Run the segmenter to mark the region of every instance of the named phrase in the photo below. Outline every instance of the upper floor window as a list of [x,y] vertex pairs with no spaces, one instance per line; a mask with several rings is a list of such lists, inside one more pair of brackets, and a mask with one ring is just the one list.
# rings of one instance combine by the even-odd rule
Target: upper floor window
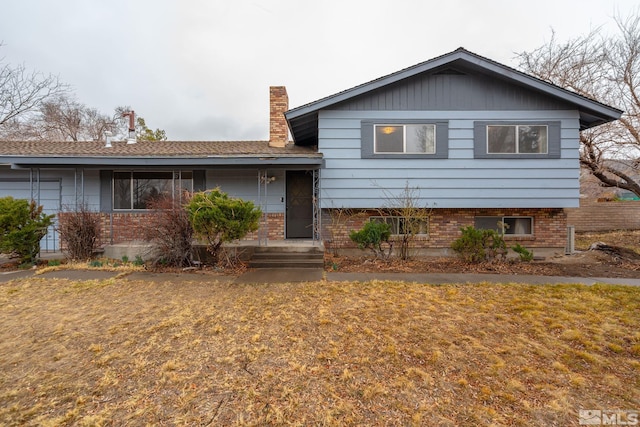
[[161,196],[168,195],[175,198],[182,196],[182,190],[193,191],[193,173],[190,171],[166,172],[129,172],[113,172],[113,208],[120,210],[143,209],[149,209],[149,202]]
[[527,153],[546,154],[548,151],[548,131],[546,125],[487,125],[487,153],[495,154],[506,153]]
[[446,159],[449,154],[449,122],[445,120],[417,119],[384,119],[361,120],[361,158],[366,159]]
[[561,121],[516,122],[512,121],[474,121],[474,158],[513,159],[536,158],[557,159],[561,157]]
[[407,153],[434,154],[436,151],[436,128],[434,124],[375,124],[374,143],[374,151],[376,154],[381,153]]

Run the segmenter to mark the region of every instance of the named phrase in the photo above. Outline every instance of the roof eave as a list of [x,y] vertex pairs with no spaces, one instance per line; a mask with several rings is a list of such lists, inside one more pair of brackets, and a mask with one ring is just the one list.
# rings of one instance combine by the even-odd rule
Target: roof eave
[[66,156],[55,157],[23,156],[0,156],[0,164],[10,164],[12,168],[45,167],[73,167],[77,166],[82,167],[176,167],[245,166],[287,166],[300,165],[317,166],[322,165],[322,156],[293,156],[283,157],[264,155],[262,156],[214,156],[193,158],[193,157],[92,157]]

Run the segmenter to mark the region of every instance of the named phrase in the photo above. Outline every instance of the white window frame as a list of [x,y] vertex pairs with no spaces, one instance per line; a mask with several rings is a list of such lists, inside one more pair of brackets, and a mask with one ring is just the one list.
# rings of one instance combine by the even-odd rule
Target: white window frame
[[[182,173],[191,173],[191,189],[187,191],[193,192],[193,170],[180,170],[176,171],[168,170],[113,170],[111,194],[113,210],[121,212],[136,211],[149,211],[149,209],[141,208],[134,208],[134,196],[133,198],[134,190],[133,185],[134,178],[134,174],[139,173],[162,173],[171,174],[172,178],[171,193],[172,198],[182,198],[182,190],[176,195],[177,184],[181,190],[182,188]],[[129,173],[129,184],[130,208],[115,208],[116,202],[115,187],[114,182],[116,178],[115,175],[118,173]]]
[[[433,155],[437,153],[437,126],[433,123],[395,123],[381,124],[375,123],[373,129],[374,145],[373,143],[374,154],[420,155]],[[433,130],[433,152],[407,152],[407,135],[406,137],[407,126],[430,126]],[[386,127],[402,127],[403,139],[403,152],[377,151],[377,128],[383,128]]]
[[[368,220],[372,222],[374,221],[388,223],[391,227],[391,234],[394,236],[400,236],[404,234],[400,233],[401,222],[402,220],[406,220],[406,217],[402,216],[395,215],[387,216],[377,215],[375,216],[370,216]],[[424,230],[424,232],[417,233],[416,236],[427,236],[429,227],[429,219],[423,219],[424,227],[421,227],[421,231]],[[392,221],[396,218],[396,222]],[[394,231],[394,225],[396,226]]]
[[[549,153],[549,132],[548,125],[544,124],[534,124],[520,123],[518,124],[492,124],[486,125],[486,153],[493,155],[513,155],[524,154],[545,155]],[[545,129],[547,141],[546,148],[546,152],[528,153],[519,153],[519,126],[533,126],[544,127]],[[489,151],[489,127],[515,127],[515,152],[493,152]]]
[[529,237],[534,236],[535,231],[533,226],[535,225],[533,216],[529,216],[507,215],[503,216],[497,215],[479,215],[474,217],[474,224],[476,218],[497,218],[496,225],[499,222],[506,225],[505,219],[529,219],[531,227],[531,234],[525,234],[505,233],[505,227],[497,227],[500,234],[505,237]]

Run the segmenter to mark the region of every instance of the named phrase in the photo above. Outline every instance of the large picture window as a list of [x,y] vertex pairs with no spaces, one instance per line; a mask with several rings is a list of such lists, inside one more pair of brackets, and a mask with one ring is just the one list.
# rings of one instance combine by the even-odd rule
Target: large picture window
[[475,218],[475,223],[474,225],[476,229],[489,229],[494,230],[504,235],[525,236],[533,235],[533,217],[501,216],[480,216]]
[[164,195],[168,195],[172,197],[181,197],[182,190],[193,191],[193,176],[192,172],[179,171],[177,172],[113,172],[113,208],[118,210],[149,209],[148,203],[154,199]]
[[548,153],[548,134],[546,125],[489,125],[487,128],[487,152],[493,154],[505,153],[544,154]]
[[405,153],[434,154],[436,151],[436,126],[433,124],[375,124],[374,139],[374,151],[376,154],[381,153]]

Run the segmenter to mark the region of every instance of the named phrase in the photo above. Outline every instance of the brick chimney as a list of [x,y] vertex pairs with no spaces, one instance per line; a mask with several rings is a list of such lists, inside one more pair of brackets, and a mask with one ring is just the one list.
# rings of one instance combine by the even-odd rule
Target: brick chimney
[[288,109],[288,97],[286,89],[284,86],[270,86],[270,129],[269,146],[274,147],[285,147],[285,146],[289,140],[289,134],[287,122],[284,114]]

